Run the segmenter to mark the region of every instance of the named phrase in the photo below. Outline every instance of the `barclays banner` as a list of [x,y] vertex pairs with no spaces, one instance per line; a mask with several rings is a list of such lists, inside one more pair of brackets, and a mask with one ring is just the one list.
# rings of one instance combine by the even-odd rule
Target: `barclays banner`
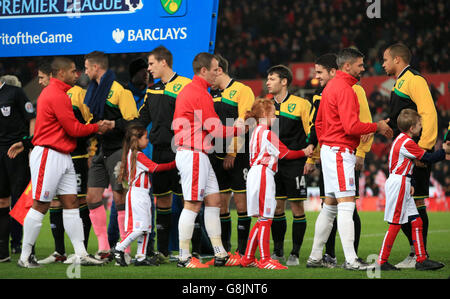
[[147,52],[160,45],[164,45],[174,53],[175,62],[178,54],[191,59],[199,52],[213,52],[215,39],[218,7],[218,0],[0,0],[0,57],[44,56],[49,55],[72,55],[85,54],[98,49],[107,53],[120,53]]

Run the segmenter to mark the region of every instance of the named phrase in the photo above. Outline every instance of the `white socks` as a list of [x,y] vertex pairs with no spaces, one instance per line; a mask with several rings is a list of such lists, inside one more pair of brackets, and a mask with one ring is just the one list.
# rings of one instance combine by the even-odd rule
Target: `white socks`
[[212,207],[206,206],[204,210],[204,216],[205,228],[210,239],[216,256],[223,257],[227,256],[227,253],[224,248],[222,243],[221,236],[220,212],[220,207]]
[[354,247],[354,240],[355,236],[354,227],[353,215],[355,207],[355,202],[342,202],[337,205],[338,215],[337,223],[337,227],[340,237],[346,261],[349,263],[353,263],[353,262],[357,257]]
[[44,215],[38,211],[30,208],[24,220],[23,231],[23,242],[22,251],[20,257],[21,261],[27,261],[32,251],[32,247],[35,243],[38,236],[41,228]]
[[116,250],[123,251],[125,251],[126,247],[127,249],[131,243],[143,235],[145,233],[142,231],[133,231],[128,233],[127,233],[124,239],[117,243],[116,247],[115,245]]
[[78,208],[74,209],[63,209],[63,221],[64,229],[68,236],[74,248],[75,254],[80,257],[85,256],[88,254],[84,245],[84,235],[82,219],[80,217]]
[[191,210],[184,208],[181,213],[179,219],[178,228],[179,232],[179,260],[186,260],[191,256],[190,251],[190,244],[192,237],[194,229],[195,224],[195,220],[197,216],[197,213]]
[[315,224],[315,231],[313,245],[310,257],[316,260],[320,260],[322,257],[323,248],[326,243],[328,239],[333,226],[333,223],[337,213],[337,209],[336,205],[328,205],[324,203],[321,211],[319,214]]

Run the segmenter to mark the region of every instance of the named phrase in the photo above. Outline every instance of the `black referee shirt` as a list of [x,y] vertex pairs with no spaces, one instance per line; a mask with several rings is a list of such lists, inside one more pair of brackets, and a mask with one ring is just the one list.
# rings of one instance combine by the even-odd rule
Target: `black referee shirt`
[[3,148],[8,147],[18,141],[22,140],[22,138],[29,135],[29,121],[37,116],[32,103],[28,99],[22,89],[17,87],[5,84],[0,81],[0,147]]

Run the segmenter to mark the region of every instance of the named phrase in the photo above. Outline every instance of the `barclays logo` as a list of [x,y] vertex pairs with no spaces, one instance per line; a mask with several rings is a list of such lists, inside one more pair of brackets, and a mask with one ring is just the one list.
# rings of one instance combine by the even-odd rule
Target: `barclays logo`
[[120,44],[123,40],[125,36],[125,34],[124,30],[119,30],[121,29],[117,28],[112,32],[112,37],[114,41],[118,44]]

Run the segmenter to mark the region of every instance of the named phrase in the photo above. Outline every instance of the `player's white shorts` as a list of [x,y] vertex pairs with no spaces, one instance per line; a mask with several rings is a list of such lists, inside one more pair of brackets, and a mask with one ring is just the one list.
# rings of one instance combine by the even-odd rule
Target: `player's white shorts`
[[65,154],[46,147],[35,146],[30,155],[30,167],[32,186],[33,199],[34,199],[44,202],[49,202],[53,199],[55,195],[77,194],[77,180],[72,158],[69,154]]
[[413,198],[410,194],[411,183],[409,177],[394,174],[390,174],[385,184],[386,201],[385,206],[385,215],[384,220],[390,223],[399,224],[403,224],[408,222],[408,217],[411,216],[418,215],[419,214],[417,209]]
[[355,171],[356,157],[353,152],[354,151],[339,146],[333,147],[326,145],[322,145],[320,153],[321,163],[324,185],[325,196],[335,198],[355,196],[356,191],[355,178]]
[[186,149],[178,149],[175,158],[177,169],[179,170],[184,200],[193,201],[203,201],[204,197],[215,193],[219,193],[219,188],[217,178],[210,162],[209,158],[205,153]]
[[125,232],[140,231],[147,232],[151,230],[152,219],[151,212],[151,198],[149,194],[149,189],[131,186],[128,191],[126,195],[125,210]]
[[261,165],[255,165],[250,168],[247,177],[246,185],[247,191],[246,190],[247,200],[247,210],[248,216],[259,216],[267,218],[273,218],[275,213],[276,205],[275,192],[276,192],[274,175],[276,174],[270,169]]

